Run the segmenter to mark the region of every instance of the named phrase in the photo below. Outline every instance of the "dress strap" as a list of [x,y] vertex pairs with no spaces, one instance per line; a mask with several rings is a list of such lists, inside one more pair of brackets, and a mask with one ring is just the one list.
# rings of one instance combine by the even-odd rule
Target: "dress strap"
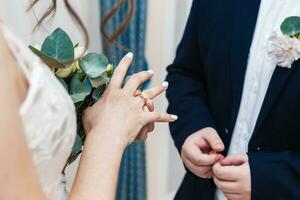
[[16,37],[11,30],[7,28],[4,24],[0,22],[0,30],[1,30],[4,37],[4,39],[6,39],[9,49],[14,56],[19,66],[24,74],[29,81],[32,68],[34,66],[33,62],[34,62],[33,56],[29,53],[31,53],[20,39],[21,38]]

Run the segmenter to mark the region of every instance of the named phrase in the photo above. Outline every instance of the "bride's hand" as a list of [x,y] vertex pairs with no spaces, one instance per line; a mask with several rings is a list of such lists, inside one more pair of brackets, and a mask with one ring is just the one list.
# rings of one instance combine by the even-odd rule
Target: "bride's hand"
[[[142,92],[143,91],[137,90],[135,94],[136,95],[142,95],[142,96],[147,98],[147,100],[145,105],[143,108],[145,112],[152,112],[156,109],[154,109],[153,99],[160,94],[165,91],[168,87],[168,82],[163,82],[162,84],[155,87],[153,87]],[[139,133],[136,138],[137,141],[145,141],[147,138],[149,133],[153,131],[155,127],[155,123],[153,122],[149,124],[148,124],[143,127]]]
[[133,142],[141,131],[146,125],[150,125],[155,122],[172,122],[176,120],[178,116],[167,114],[161,114],[157,112],[148,112],[144,109],[147,103],[143,97],[151,99],[165,91],[166,87],[165,84],[148,89],[142,96],[136,94],[136,92],[144,82],[152,78],[153,74],[151,71],[140,72],[131,76],[131,77],[122,88],[123,82],[130,64],[132,61],[132,53],[128,53],[121,61],[116,69],[108,87],[101,99],[91,107],[85,110],[83,118],[84,126],[86,132],[92,132],[97,134],[106,133],[110,135],[110,137],[116,137],[121,139],[126,144]]

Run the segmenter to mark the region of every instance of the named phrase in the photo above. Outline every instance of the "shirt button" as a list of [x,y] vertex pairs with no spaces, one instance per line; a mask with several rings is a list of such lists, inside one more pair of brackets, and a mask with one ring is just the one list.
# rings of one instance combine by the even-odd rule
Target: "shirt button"
[[253,86],[253,92],[256,93],[257,93],[258,89],[258,82],[256,81],[254,81]]

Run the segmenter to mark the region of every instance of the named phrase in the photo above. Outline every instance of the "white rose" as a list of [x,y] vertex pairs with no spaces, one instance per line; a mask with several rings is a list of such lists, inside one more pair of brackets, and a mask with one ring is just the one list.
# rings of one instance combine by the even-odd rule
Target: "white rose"
[[286,68],[291,68],[292,64],[297,60],[300,58],[300,42],[298,39],[285,36],[279,36],[275,33],[272,33],[271,37],[269,39],[270,44],[269,42],[268,52],[269,56],[275,61],[277,65]]

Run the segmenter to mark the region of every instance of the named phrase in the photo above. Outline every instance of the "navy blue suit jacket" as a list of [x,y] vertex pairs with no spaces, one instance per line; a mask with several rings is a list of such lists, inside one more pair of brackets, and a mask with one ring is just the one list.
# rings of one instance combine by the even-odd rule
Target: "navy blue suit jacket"
[[[260,4],[260,0],[194,0],[184,36],[178,48],[176,57],[173,64],[169,66],[167,80],[170,84],[167,94],[169,102],[168,112],[178,114],[179,120],[170,124],[171,133],[179,152],[187,136],[205,127],[214,127],[218,132],[226,147],[225,155],[228,149],[240,104],[248,56],[256,24]],[[296,61],[290,69],[276,67],[269,86],[256,126],[248,147],[251,172],[252,190],[252,199],[263,200],[300,199],[300,61]],[[212,180],[204,180],[188,172],[175,198],[182,200],[206,200],[213,199],[215,187]]]

